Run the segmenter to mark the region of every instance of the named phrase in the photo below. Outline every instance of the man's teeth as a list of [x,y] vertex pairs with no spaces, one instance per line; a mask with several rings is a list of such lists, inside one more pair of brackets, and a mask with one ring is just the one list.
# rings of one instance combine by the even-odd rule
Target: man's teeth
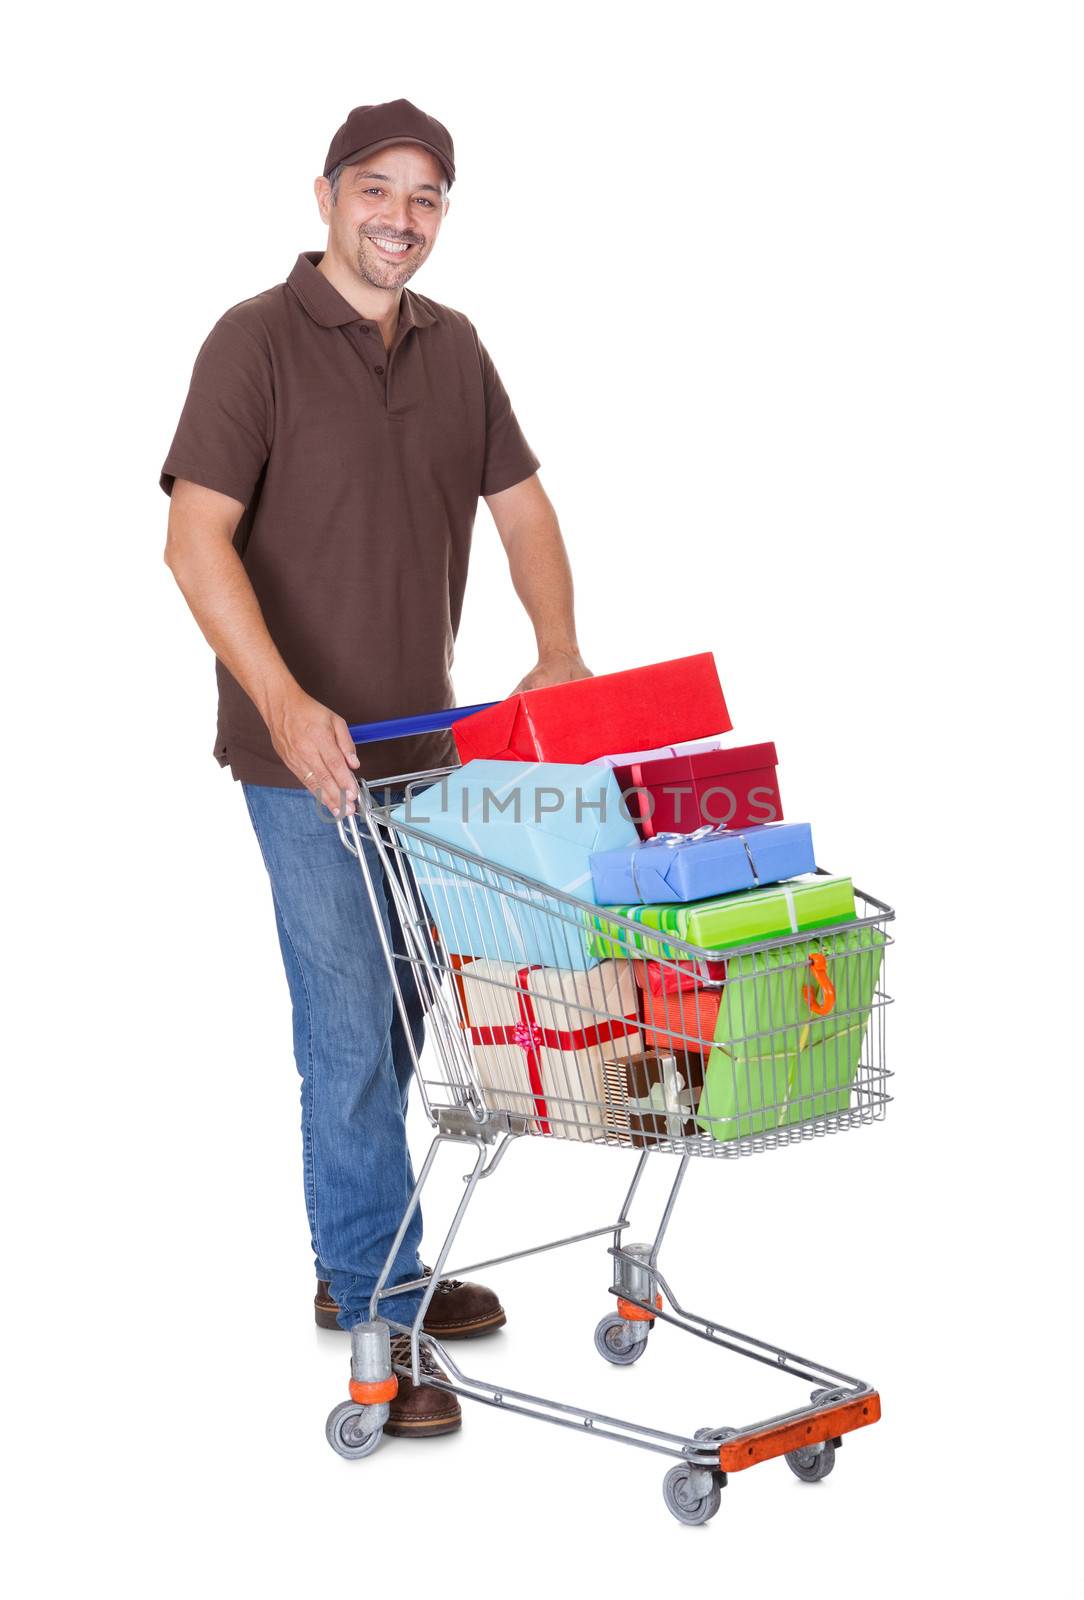
[[400,242],[392,241],[371,236],[378,245],[384,250],[395,253],[403,253],[410,248],[409,242],[404,243]]

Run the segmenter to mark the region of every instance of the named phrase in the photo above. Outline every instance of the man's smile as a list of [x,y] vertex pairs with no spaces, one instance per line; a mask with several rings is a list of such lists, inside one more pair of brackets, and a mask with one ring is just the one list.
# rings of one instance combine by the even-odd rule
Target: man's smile
[[404,257],[414,245],[412,241],[395,240],[389,237],[373,235],[364,235],[381,253],[393,257]]

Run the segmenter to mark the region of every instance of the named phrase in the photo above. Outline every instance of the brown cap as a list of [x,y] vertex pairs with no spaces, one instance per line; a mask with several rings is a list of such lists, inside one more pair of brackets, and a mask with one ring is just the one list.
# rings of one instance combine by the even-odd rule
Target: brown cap
[[355,107],[332,139],[323,170],[325,178],[341,163],[353,163],[378,149],[397,144],[410,143],[419,145],[437,158],[445,170],[450,188],[455,178],[453,142],[447,129],[438,121],[423,112],[406,99],[399,99],[391,102]]

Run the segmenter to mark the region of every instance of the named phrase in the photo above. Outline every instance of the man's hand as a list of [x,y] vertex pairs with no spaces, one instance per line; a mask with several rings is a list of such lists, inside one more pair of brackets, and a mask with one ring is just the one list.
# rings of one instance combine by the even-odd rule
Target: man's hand
[[360,765],[345,720],[295,686],[271,708],[267,722],[273,745],[281,760],[334,816],[354,814],[359,793],[352,771]]
[[541,655],[536,665],[515,687],[512,694],[587,678],[594,676],[583,662],[578,650],[563,649],[551,651]]

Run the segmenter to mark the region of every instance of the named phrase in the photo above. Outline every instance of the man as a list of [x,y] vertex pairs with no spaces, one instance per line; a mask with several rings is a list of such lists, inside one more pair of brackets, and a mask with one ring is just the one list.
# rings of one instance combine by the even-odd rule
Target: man
[[[496,369],[468,317],[405,288],[436,245],[455,175],[453,143],[445,127],[405,100],[355,108],[332,141],[314,193],[328,237],[324,252],[302,252],[286,282],[233,307],[217,322],[198,354],[186,403],[159,481],[171,498],[166,559],[218,661],[219,716],[215,755],[240,781],[271,882],[277,929],[292,1000],[295,1059],[301,1080],[304,1181],[318,1283],[317,1321],[346,1328],[367,1317],[369,1299],[414,1183],[404,1121],[412,1062],[357,864],[343,848],[330,818],[354,811],[357,781],[454,763],[448,734],[354,748],[347,725],[453,705],[449,670],[461,611],[476,504],[484,496],[507,554],[513,585],[535,628],[539,660],[518,687],[536,687],[589,675],[576,642],[571,575],[556,517]],[[490,1289],[446,1279],[433,1297],[424,1327],[441,1338],[473,1336],[504,1324],[504,1311]],[[461,1421],[456,1396],[403,1378],[386,1431],[415,1437],[452,1431]],[[421,1277],[418,1215],[393,1265],[392,1286]],[[415,1289],[383,1303],[388,1315],[409,1324],[421,1304]],[[415,996],[410,1031],[419,1050],[424,1031]]]

